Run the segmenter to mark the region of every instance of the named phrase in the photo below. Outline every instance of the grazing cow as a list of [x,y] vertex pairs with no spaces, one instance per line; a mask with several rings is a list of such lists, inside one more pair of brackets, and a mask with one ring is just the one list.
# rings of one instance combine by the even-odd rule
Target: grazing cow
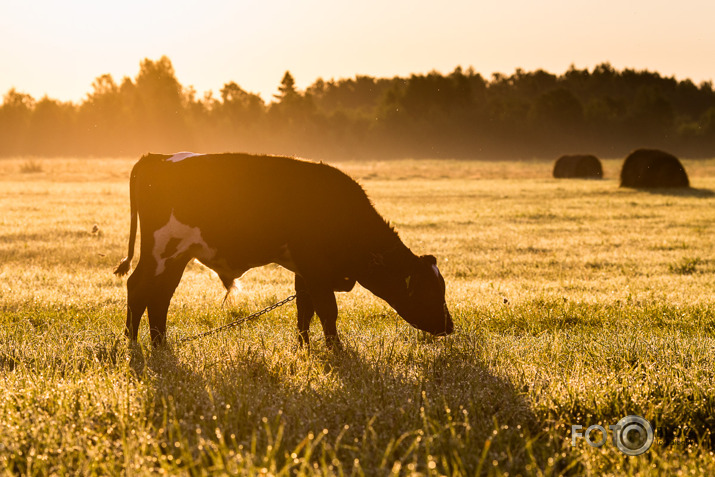
[[140,261],[127,281],[128,299],[126,335],[136,341],[141,317],[147,308],[152,344],[157,345],[165,340],[167,312],[171,298],[189,261],[195,258],[216,272],[227,290],[247,270],[270,263],[276,263],[295,273],[300,344],[309,344],[308,329],[314,313],[319,315],[328,346],[340,345],[336,330],[337,308],[334,291],[350,291],[356,281],[387,302],[412,326],[436,335],[445,335],[453,332],[453,323],[445,301],[445,284],[432,255],[416,256],[403,243],[396,232],[376,211],[361,186],[344,173],[328,165],[284,157],[241,154],[210,154],[179,153],[172,156],[151,154],[142,157],[132,169],[130,181],[131,222],[128,255],[113,272],[120,277],[129,272],[134,250],[138,216],[141,222]]

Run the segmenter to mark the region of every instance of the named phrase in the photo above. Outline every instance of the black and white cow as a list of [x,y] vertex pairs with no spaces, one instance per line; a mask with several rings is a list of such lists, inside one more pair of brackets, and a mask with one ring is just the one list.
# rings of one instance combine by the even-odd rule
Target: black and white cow
[[188,262],[194,258],[215,271],[227,289],[250,268],[276,263],[295,273],[299,337],[301,343],[309,344],[308,330],[313,314],[318,313],[328,345],[339,345],[336,322],[338,312],[334,291],[351,291],[356,281],[387,302],[412,326],[436,335],[445,335],[453,332],[453,323],[445,301],[445,284],[432,255],[416,256],[403,243],[396,232],[376,211],[361,186],[341,171],[325,164],[284,157],[241,154],[209,154],[178,153],[172,156],[150,154],[141,158],[132,169],[130,183],[131,225],[128,255],[114,271],[119,277],[129,272],[134,251],[138,216],[141,222],[141,251],[139,263],[127,281],[128,299],[126,334],[132,340],[136,340],[141,317],[147,308],[152,342],[156,345],[164,341],[169,303]]

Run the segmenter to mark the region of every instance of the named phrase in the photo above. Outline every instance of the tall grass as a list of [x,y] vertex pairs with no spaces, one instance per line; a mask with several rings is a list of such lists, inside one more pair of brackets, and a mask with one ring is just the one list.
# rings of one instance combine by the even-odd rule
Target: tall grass
[[[293,308],[283,308],[230,332],[181,346],[175,340],[226,322],[239,313],[254,311],[291,293],[291,275],[275,265],[249,272],[224,307],[221,283],[201,265],[190,264],[170,308],[169,347],[151,350],[144,323],[139,346],[129,347],[122,336],[125,300],[124,281],[111,276],[111,268],[125,252],[129,218],[126,177],[131,160],[103,160],[91,176],[85,161],[40,161],[44,173],[32,180],[10,162],[0,162],[0,377],[0,466],[6,474],[174,474],[469,475],[638,475],[705,474],[715,471],[713,455],[715,330],[713,260],[715,161],[686,164],[696,190],[685,192],[619,190],[616,181],[557,181],[549,178],[550,163],[402,162],[341,164],[361,181],[382,213],[392,220],[414,252],[435,254],[448,283],[448,301],[459,330],[451,337],[435,340],[412,329],[387,306],[361,288],[339,296],[339,329],[347,349],[334,354],[325,349],[319,324],[313,324],[313,352],[298,349]],[[581,440],[571,447],[571,425],[613,424],[630,413],[644,416],[655,426],[656,442],[643,456],[627,457],[610,444],[594,449]],[[616,161],[606,161],[606,177],[615,178]],[[94,223],[104,234],[92,233]]]

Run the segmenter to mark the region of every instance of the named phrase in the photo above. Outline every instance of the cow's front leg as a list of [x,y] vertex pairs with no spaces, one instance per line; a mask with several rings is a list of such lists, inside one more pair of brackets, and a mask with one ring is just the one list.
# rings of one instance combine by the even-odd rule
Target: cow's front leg
[[297,312],[298,340],[301,347],[305,346],[309,349],[310,345],[309,332],[310,323],[315,312],[310,294],[304,279],[300,276],[296,274],[295,279],[296,304]]
[[336,326],[338,311],[336,300],[333,290],[329,287],[322,286],[318,287],[313,286],[309,286],[310,295],[315,311],[320,319],[326,340],[326,344],[329,349],[343,349],[338,336]]

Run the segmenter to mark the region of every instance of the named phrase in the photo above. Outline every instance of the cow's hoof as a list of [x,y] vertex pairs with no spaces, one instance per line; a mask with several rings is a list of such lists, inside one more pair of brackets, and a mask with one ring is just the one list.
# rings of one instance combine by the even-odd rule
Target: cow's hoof
[[138,331],[131,330],[130,328],[125,328],[124,331],[124,336],[131,342],[137,342],[138,338]]
[[295,351],[298,352],[306,353],[310,354],[311,349],[310,342],[299,339],[295,347]]
[[162,337],[155,337],[151,339],[152,348],[157,349],[166,347],[167,343],[166,337],[164,336],[160,336]]
[[338,336],[336,335],[332,335],[330,336],[326,336],[326,345],[329,350],[334,351],[341,351],[343,350],[343,346]]
[[310,340],[308,332],[299,332],[298,337],[298,344],[300,348],[306,347],[308,350],[310,347]]
[[145,360],[142,348],[140,344],[135,340],[130,340],[128,348],[128,362],[129,366],[134,372],[136,376],[141,376],[143,373],[145,365]]

